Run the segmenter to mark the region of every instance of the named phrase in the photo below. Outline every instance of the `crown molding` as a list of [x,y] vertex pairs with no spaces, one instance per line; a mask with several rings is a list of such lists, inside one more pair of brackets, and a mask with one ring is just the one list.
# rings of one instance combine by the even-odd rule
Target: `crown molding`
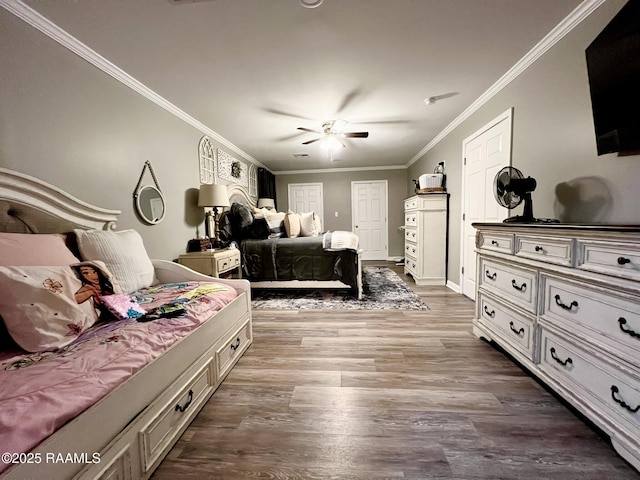
[[201,132],[207,135],[222,145],[255,165],[266,168],[264,165],[232,143],[158,94],[68,33],[64,30],[19,0],[0,0],[0,6],[43,33],[66,48],[141,95]]
[[283,175],[306,174],[313,174],[336,173],[352,172],[371,171],[396,170],[406,170],[408,167],[404,165],[398,165],[394,166],[365,167],[332,168],[322,169],[293,170],[283,171],[271,171],[275,175]]
[[532,64],[606,1],[607,0],[585,0],[577,7],[510,69],[496,82],[475,101],[448,125],[408,162],[406,166],[410,166],[423,156],[457,127],[527,69]]

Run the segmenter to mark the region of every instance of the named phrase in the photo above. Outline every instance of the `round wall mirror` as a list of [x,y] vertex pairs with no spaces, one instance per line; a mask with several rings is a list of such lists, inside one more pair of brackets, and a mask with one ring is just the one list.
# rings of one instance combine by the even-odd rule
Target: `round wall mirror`
[[164,218],[165,212],[165,202],[164,197],[158,188],[150,185],[144,185],[139,190],[136,199],[136,209],[142,220],[149,224],[157,224]]

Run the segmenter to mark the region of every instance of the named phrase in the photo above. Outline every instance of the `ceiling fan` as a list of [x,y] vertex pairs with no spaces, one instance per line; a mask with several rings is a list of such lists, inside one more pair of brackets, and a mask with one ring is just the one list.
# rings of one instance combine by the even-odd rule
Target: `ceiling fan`
[[322,140],[330,142],[338,142],[342,147],[346,146],[342,139],[343,138],[368,138],[369,132],[345,132],[343,131],[348,122],[344,120],[331,120],[323,122],[322,126],[322,132],[303,127],[299,127],[296,129],[306,132],[315,133],[321,135],[320,137],[301,143],[307,145]]

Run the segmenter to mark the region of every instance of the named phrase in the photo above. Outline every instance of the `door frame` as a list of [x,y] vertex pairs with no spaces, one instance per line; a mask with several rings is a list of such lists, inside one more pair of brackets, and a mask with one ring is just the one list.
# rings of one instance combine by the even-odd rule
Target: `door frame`
[[388,180],[363,180],[359,181],[351,181],[351,231],[355,232],[356,219],[355,217],[356,209],[354,203],[354,187],[358,184],[369,184],[376,183],[384,185],[385,195],[384,209],[385,227],[383,230],[383,236],[385,244],[385,257],[381,260],[385,260],[389,258],[389,234],[388,230],[389,226],[388,214],[389,202],[389,191]]
[[462,166],[461,191],[460,220],[461,224],[460,233],[460,255],[459,260],[460,264],[459,277],[459,293],[465,294],[464,289],[464,274],[462,270],[464,266],[465,242],[465,222],[464,218],[466,201],[466,187],[465,183],[466,175],[466,168],[465,157],[467,144],[484,133],[503,121],[507,120],[510,126],[509,165],[512,165],[513,129],[513,112],[514,108],[511,107],[505,111],[467,137],[462,142],[462,153],[461,160]]

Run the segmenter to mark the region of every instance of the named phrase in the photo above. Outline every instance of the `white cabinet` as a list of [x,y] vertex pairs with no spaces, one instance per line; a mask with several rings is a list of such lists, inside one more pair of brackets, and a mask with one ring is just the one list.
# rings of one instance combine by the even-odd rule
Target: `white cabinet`
[[434,193],[414,196],[404,200],[405,260],[404,272],[412,277],[417,285],[446,285],[447,235],[448,193]]
[[476,307],[473,329],[476,335],[496,342],[534,375],[539,378],[608,434],[615,450],[640,470],[640,281],[640,226],[591,226],[530,224],[475,224],[478,257]]

